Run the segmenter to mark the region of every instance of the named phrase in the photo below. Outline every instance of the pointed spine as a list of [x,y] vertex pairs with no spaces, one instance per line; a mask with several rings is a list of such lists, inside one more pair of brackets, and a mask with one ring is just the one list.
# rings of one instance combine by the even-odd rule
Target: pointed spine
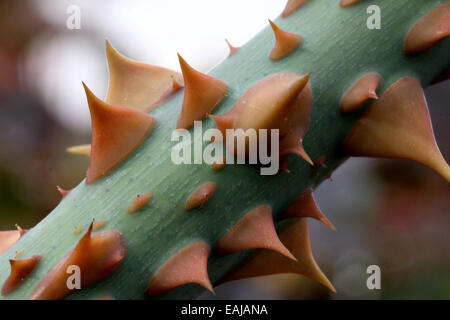
[[177,129],[183,128],[188,129],[193,126],[195,120],[202,120],[218,106],[225,97],[227,92],[227,85],[223,82],[208,75],[202,73],[194,69],[178,54],[178,56],[184,80],[185,86],[183,102],[181,111],[177,121]]
[[285,8],[282,13],[282,17],[285,18],[287,17],[296,11],[308,2],[308,0],[288,0],[287,4],[286,4]]
[[275,44],[269,56],[270,60],[275,61],[279,60],[287,56],[295,50],[300,45],[302,41],[302,37],[300,35],[288,32],[282,30],[277,26],[269,19],[270,26],[272,27],[275,37]]
[[240,251],[261,248],[272,250],[291,259],[295,260],[295,258],[281,242],[277,234],[273,223],[271,206],[266,205],[262,205],[250,211],[233,226],[222,238],[216,246],[216,250],[219,254],[224,255]]
[[146,291],[147,295],[152,297],[156,296],[160,296],[167,293],[180,286],[189,283],[197,283],[213,293],[213,288],[208,276],[207,269],[207,263],[210,250],[209,246],[203,242],[196,242],[180,250],[162,265],[155,274],[150,281]]
[[450,2],[447,2],[437,7],[423,17],[411,28],[406,37],[404,44],[404,53],[408,55],[413,55],[421,53],[431,48],[450,35]]
[[35,300],[52,300],[59,299],[70,293],[74,289],[69,289],[67,285],[67,280],[70,275],[67,271],[68,266],[75,266],[79,267],[81,274],[81,287],[84,288],[104,279],[115,271],[125,257],[126,249],[120,232],[113,230],[105,231],[92,236],[93,224],[91,224],[88,230],[79,241],[73,250],[66,254],[44,277],[39,283],[28,299]]
[[3,285],[1,291],[1,295],[5,296],[9,294],[22,284],[27,278],[36,268],[42,259],[42,255],[36,255],[26,259],[16,260],[11,259],[10,261],[11,271],[10,275],[6,280]]
[[334,292],[336,292],[333,286],[318,266],[312,254],[310,244],[308,223],[307,218],[301,218],[295,220],[283,229],[280,233],[280,238],[283,243],[292,253],[296,257],[296,261],[289,259],[270,250],[262,249],[257,252],[240,266],[223,279],[220,283],[255,277],[265,276],[270,275],[291,273],[303,275],[312,279],[320,283]]
[[359,79],[346,91],[341,100],[340,109],[342,113],[347,113],[354,112],[358,110],[363,107],[366,102],[372,99],[378,99],[376,91],[380,83],[381,79],[380,75],[376,73],[369,73]]
[[336,231],[336,229],[331,222],[327,219],[319,208],[314,198],[313,191],[312,189],[308,188],[299,195],[294,201],[285,211],[282,216],[283,219],[290,218],[304,218],[309,217],[317,220],[321,222],[328,227],[334,231]]
[[89,184],[97,180],[113,169],[138,147],[148,134],[152,128],[155,122],[155,118],[138,110],[110,105],[97,98],[83,83],[86,94],[91,116],[92,124],[92,137],[90,162],[85,183]]
[[206,203],[213,195],[215,193],[216,189],[217,186],[215,182],[207,182],[198,187],[188,198],[185,203],[185,210],[188,211],[199,207]]

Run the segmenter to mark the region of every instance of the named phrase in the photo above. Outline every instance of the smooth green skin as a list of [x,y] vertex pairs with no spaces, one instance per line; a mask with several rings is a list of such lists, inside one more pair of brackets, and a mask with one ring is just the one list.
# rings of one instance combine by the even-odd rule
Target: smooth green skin
[[[45,274],[75,245],[82,235],[73,235],[74,226],[84,226],[86,230],[92,219],[107,220],[106,228],[122,232],[127,248],[126,258],[112,276],[90,287],[70,294],[68,299],[91,299],[107,295],[117,299],[145,299],[145,290],[152,276],[165,261],[181,248],[196,241],[205,241],[212,246],[249,210],[261,204],[272,205],[275,219],[306,187],[315,187],[346,159],[339,147],[361,113],[342,116],[339,111],[339,99],[352,83],[367,72],[378,72],[383,78],[379,94],[402,76],[418,77],[425,86],[450,66],[450,40],[445,40],[427,52],[414,57],[406,57],[402,52],[403,41],[410,27],[427,12],[446,1],[402,0],[365,1],[345,9],[340,8],[337,0],[312,0],[288,18],[279,18],[274,22],[285,30],[303,35],[303,43],[295,52],[280,61],[272,62],[268,57],[274,43],[273,31],[268,26],[241,49],[237,54],[223,62],[209,73],[229,84],[229,95],[213,113],[222,114],[229,110],[246,90],[263,77],[280,72],[312,73],[310,81],[314,94],[314,105],[310,127],[304,141],[304,147],[313,160],[325,154],[328,168],[322,170],[318,176],[312,177],[313,170],[304,160],[293,156],[289,165],[290,173],[281,172],[275,176],[260,176],[257,167],[246,165],[227,165],[222,171],[212,171],[209,165],[174,165],[170,159],[171,147],[177,143],[170,140],[182,103],[183,93],[178,95],[152,112],[158,122],[149,136],[135,152],[103,178],[88,186],[83,180],[45,219],[32,229],[0,258],[0,284],[6,279],[10,271],[8,259],[13,257],[16,251],[23,251],[25,257],[37,254],[43,255],[42,262],[34,273],[15,291],[5,298],[12,299],[26,299]],[[248,251],[220,258],[211,253],[208,269],[211,280],[215,283],[252,253]],[[203,207],[188,212],[184,210],[184,203],[191,192],[206,181],[216,181],[217,192]],[[144,209],[133,215],[127,215],[126,209],[136,194],[152,191],[154,198]],[[366,7],[375,3],[381,7],[381,30],[366,29]],[[198,285],[185,285],[162,298],[195,298],[202,290]],[[210,119],[203,121],[204,127],[208,128],[214,125]]]

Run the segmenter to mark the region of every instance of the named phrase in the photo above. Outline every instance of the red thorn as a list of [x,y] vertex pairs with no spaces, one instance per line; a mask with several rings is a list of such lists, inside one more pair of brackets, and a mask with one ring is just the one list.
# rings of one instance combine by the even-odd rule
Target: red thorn
[[302,218],[309,217],[317,220],[321,222],[332,230],[336,231],[335,227],[332,224],[324,215],[318,207],[314,198],[312,189],[308,188],[299,195],[296,199],[286,210],[283,214],[281,218]]
[[213,288],[208,276],[207,269],[207,262],[210,250],[209,246],[203,242],[196,242],[180,250],[162,265],[152,278],[147,288],[147,295],[152,296],[159,296],[167,293],[184,284],[191,283],[197,283],[213,293]]
[[282,11],[282,16],[283,18],[287,17],[296,11],[305,4],[306,4],[308,0],[288,0],[288,1],[283,12]]
[[312,254],[310,244],[308,224],[307,218],[301,218],[295,220],[280,232],[280,238],[283,243],[292,253],[298,259],[295,261],[270,250],[262,249],[257,252],[239,267],[219,283],[221,283],[255,277],[277,274],[292,273],[304,275],[320,283],[330,289],[331,291],[336,292],[332,285],[317,265]]
[[0,256],[16,243],[28,230],[23,230],[20,226],[16,225],[17,230],[14,230],[0,231]]
[[62,188],[59,186],[57,186],[57,189],[60,193],[62,197],[63,200],[68,194],[69,194],[71,190],[66,190]]
[[127,209],[128,214],[131,214],[139,210],[143,207],[153,198],[153,194],[151,193],[145,193],[137,196],[132,202]]
[[92,147],[89,166],[87,174],[86,183],[89,184],[99,179],[115,167],[139,146],[153,127],[155,120],[152,116],[137,110],[123,107],[112,106],[98,99],[83,83],[86,93],[91,115],[92,125]]
[[223,255],[245,250],[263,248],[272,250],[291,259],[297,260],[282,243],[279,239],[274,226],[272,216],[272,210],[270,206],[266,205],[262,205],[250,211],[242,218],[225,234],[216,247],[217,252]]
[[404,45],[404,52],[408,55],[412,55],[421,53],[431,48],[445,38],[450,35],[450,2],[446,2],[437,7],[423,17],[411,28],[406,37]]
[[210,76],[202,73],[194,69],[178,54],[180,65],[183,75],[185,86],[183,103],[181,112],[178,118],[177,124],[177,128],[183,128],[188,129],[193,126],[195,120],[202,120],[219,105],[226,95],[227,89],[227,85],[221,81]]
[[353,5],[361,1],[362,0],[341,0],[340,3],[340,7],[345,8]]
[[270,60],[275,61],[279,60],[285,57],[291,53],[300,45],[302,41],[302,37],[297,34],[287,32],[282,30],[278,27],[269,19],[269,22],[273,30],[275,37],[276,41],[275,45],[270,54]]
[[106,41],[106,53],[108,61],[109,71],[109,87],[106,102],[113,105],[132,108],[147,112],[155,108],[176,93],[181,88],[173,86],[174,82],[179,82],[182,78],[180,74],[171,70],[134,61],[123,56]]
[[41,255],[36,255],[29,258],[25,259],[16,260],[10,259],[11,271],[10,275],[3,284],[1,292],[2,296],[5,296],[9,294],[22,284],[27,278],[35,269],[39,264],[42,257]]
[[93,226],[93,222],[87,231],[79,241],[75,248],[65,255],[44,277],[39,283],[32,293],[29,299],[34,300],[53,300],[62,298],[73,290],[68,288],[66,283],[69,276],[66,269],[70,266],[78,266],[82,275],[81,280],[81,287],[85,288],[107,277],[115,271],[125,257],[126,249],[120,232],[113,230],[105,231],[97,234],[91,237]]
[[188,211],[201,206],[205,203],[212,197],[215,192],[216,188],[216,183],[214,182],[207,182],[200,186],[190,195],[186,201],[185,206],[185,210],[187,210]]
[[413,78],[405,77],[390,86],[383,94],[369,109],[366,113],[356,124],[344,142],[344,149],[350,156],[356,156],[409,159],[423,164],[431,168],[443,176],[446,180],[450,182],[450,169],[439,150],[435,140],[427,105],[422,87],[419,81]]
[[228,40],[226,38],[225,41],[227,44],[229,48],[229,56],[227,57],[230,57],[237,53],[238,50],[239,52],[240,47],[236,47],[232,46]]
[[357,80],[347,91],[342,97],[340,105],[340,109],[342,113],[347,113],[356,111],[363,107],[366,102],[371,99],[377,99],[376,91],[379,85],[381,78],[379,74],[375,73],[369,73]]

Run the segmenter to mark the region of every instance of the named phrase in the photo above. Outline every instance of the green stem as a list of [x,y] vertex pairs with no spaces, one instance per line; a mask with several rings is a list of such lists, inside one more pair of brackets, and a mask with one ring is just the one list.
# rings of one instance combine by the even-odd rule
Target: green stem
[[[339,147],[361,113],[343,116],[339,111],[339,101],[344,91],[358,78],[368,72],[377,72],[383,77],[380,93],[402,76],[418,77],[425,86],[450,65],[450,41],[446,40],[424,53],[413,57],[405,56],[402,51],[403,41],[410,27],[421,17],[444,1],[403,0],[365,1],[345,9],[339,8],[338,1],[322,0],[310,0],[305,6],[287,18],[278,18],[275,22],[284,30],[301,34],[304,40],[299,49],[281,61],[271,62],[268,57],[274,42],[272,30],[268,26],[233,56],[209,73],[229,85],[229,95],[214,114],[222,114],[229,110],[246,90],[257,81],[270,74],[282,72],[311,73],[310,81],[314,94],[314,105],[310,127],[304,141],[305,148],[313,160],[325,154],[328,168],[321,170],[319,175],[312,176],[313,169],[302,159],[292,156],[289,166],[290,173],[281,172],[275,176],[261,176],[257,168],[246,165],[229,165],[216,173],[207,165],[174,165],[170,159],[171,147],[176,144],[170,140],[182,102],[183,92],[152,112],[158,122],[149,136],[136,151],[105,177],[88,186],[84,181],[71,192],[45,219],[32,229],[0,258],[0,283],[5,280],[10,270],[8,260],[17,251],[22,251],[25,257],[40,253],[44,256],[39,267],[8,299],[26,299],[40,280],[75,244],[81,236],[72,234],[75,226],[87,227],[93,219],[107,221],[106,229],[122,231],[127,247],[126,258],[113,275],[97,284],[69,295],[69,299],[94,298],[106,295],[119,299],[145,299],[145,290],[151,277],[165,261],[181,248],[198,240],[206,241],[213,247],[229,228],[233,225],[249,210],[261,204],[271,204],[275,218],[307,187],[315,187],[346,159]],[[211,255],[208,267],[210,278],[215,283],[252,253],[244,252],[221,258]],[[217,192],[202,208],[186,212],[183,204],[191,192],[206,181],[217,182]],[[127,215],[127,208],[134,196],[144,192],[152,192],[154,196],[147,208],[133,215]],[[371,3],[381,7],[381,30],[369,30],[366,26],[367,14],[366,9]],[[203,290],[195,285],[187,285],[177,289],[163,298],[194,298]],[[210,120],[205,120],[203,126],[208,129],[215,124]]]

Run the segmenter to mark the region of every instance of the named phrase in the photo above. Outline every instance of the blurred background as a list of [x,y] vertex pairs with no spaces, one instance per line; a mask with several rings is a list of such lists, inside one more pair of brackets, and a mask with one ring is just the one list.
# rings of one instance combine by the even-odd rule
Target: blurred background
[[[69,189],[75,186],[84,178],[89,160],[66,154],[65,147],[90,142],[90,117],[80,81],[85,81],[95,94],[103,98],[106,94],[108,76],[104,52],[104,40],[108,39],[122,53],[135,60],[179,70],[176,52],[180,52],[196,69],[207,71],[224,59],[228,54],[225,37],[235,46],[242,45],[267,25],[267,18],[276,18],[285,6],[284,0],[199,0],[129,1],[2,0],[0,4],[0,230],[12,229],[16,223],[25,228],[32,227],[54,208],[61,198],[55,186]],[[313,252],[319,264],[339,291],[335,295],[304,277],[292,275],[272,276],[226,284],[218,288],[215,297],[205,293],[201,299],[342,299],[425,298],[450,299],[450,185],[429,169],[408,161],[361,159],[350,159],[319,187],[315,194],[319,206],[339,230],[333,232],[314,221],[310,221]],[[437,140],[445,159],[450,159],[450,115],[449,111],[450,85],[450,81],[429,87],[426,92]],[[368,290],[366,286],[366,267],[373,264],[379,265],[382,273],[382,290]],[[65,23],[73,11],[73,4],[81,12],[81,29],[69,29]]]

